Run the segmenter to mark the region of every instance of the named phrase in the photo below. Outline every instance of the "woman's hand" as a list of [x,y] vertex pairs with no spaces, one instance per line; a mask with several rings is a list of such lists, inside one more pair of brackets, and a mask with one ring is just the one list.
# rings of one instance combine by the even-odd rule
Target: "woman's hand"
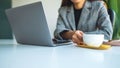
[[70,30],[70,31],[65,32],[61,34],[62,38],[66,39],[70,39],[75,43],[79,45],[82,45],[83,43],[83,35],[84,33],[83,32],[79,30],[75,31]]
[[72,41],[77,44],[80,45],[78,44],[82,45],[83,43],[83,35],[84,33],[82,31],[78,30],[77,31],[76,30],[72,36]]

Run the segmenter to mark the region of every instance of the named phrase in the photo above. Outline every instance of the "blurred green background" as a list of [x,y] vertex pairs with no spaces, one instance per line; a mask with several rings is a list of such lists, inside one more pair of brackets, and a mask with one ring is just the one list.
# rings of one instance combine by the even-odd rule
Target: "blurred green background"
[[0,0],[0,39],[12,39],[13,37],[12,36],[12,32],[9,24],[6,16],[5,11],[6,9],[11,8],[11,3],[12,5],[11,0]]
[[114,29],[113,39],[120,39],[120,0],[108,0],[110,1],[109,4],[111,8],[115,10],[116,14],[116,20],[115,24]]
[[105,0],[103,1],[107,1],[106,2],[108,5],[108,7],[114,10],[116,14],[116,18],[114,28],[113,39],[120,39],[120,0]]

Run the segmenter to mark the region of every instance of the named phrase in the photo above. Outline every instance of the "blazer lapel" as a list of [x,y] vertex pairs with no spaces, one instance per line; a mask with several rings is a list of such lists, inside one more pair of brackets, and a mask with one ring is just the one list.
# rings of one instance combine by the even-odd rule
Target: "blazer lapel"
[[85,28],[81,25],[85,24],[85,23],[88,19],[90,10],[92,7],[91,8],[91,3],[88,1],[86,1],[82,10],[81,14],[78,25],[77,29],[80,29]]
[[76,30],[75,21],[74,15],[74,11],[73,6],[72,6],[68,8],[67,13],[67,19],[69,24],[72,29],[72,30]]

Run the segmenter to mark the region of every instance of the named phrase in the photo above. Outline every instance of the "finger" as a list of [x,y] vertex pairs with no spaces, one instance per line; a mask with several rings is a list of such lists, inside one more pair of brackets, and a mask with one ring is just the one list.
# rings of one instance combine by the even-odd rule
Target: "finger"
[[79,31],[79,32],[82,36],[84,33],[85,32]]
[[72,37],[72,41],[75,43],[77,43],[76,35],[74,34]]
[[73,35],[72,39],[74,43],[80,44],[81,43],[81,39],[80,41],[76,35]]
[[82,35],[85,33],[83,31],[77,30],[76,32]]
[[75,34],[77,35],[78,39],[82,41],[83,35],[79,33],[81,32],[77,31]]

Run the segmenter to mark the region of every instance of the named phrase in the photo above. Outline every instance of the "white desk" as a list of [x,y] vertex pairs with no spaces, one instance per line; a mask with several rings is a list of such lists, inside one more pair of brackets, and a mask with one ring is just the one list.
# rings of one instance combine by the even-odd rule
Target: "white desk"
[[0,68],[120,68],[120,47],[112,47],[111,49],[107,50],[98,50],[88,49],[77,47],[73,45],[62,46],[56,47],[47,47],[37,46],[25,45],[21,45],[13,44],[13,42],[8,40],[0,40]]

